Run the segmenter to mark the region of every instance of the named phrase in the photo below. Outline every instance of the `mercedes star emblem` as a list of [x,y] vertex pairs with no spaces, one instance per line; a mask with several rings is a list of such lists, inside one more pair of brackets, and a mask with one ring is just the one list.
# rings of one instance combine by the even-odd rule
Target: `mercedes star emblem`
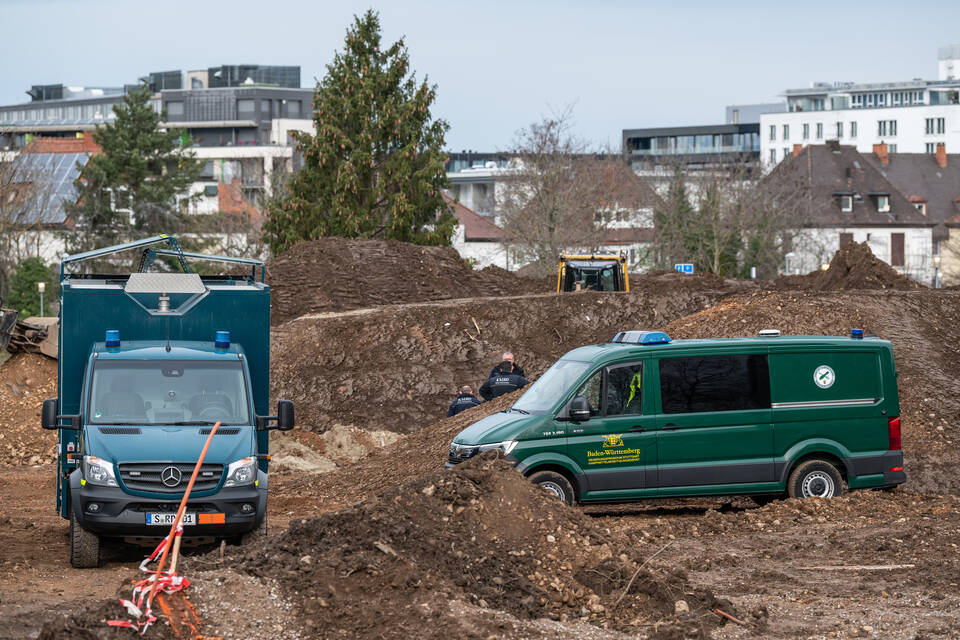
[[168,487],[175,487],[180,484],[182,477],[181,471],[176,467],[170,466],[163,469],[160,477],[163,484]]

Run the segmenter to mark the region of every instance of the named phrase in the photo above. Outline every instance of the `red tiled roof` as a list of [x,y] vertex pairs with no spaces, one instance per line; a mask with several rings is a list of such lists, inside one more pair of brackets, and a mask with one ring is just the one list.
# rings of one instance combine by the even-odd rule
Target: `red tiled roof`
[[96,144],[91,134],[83,134],[82,137],[69,138],[51,137],[36,137],[20,152],[26,154],[34,153],[65,154],[73,154],[86,153],[95,154],[101,151],[100,146]]
[[460,225],[464,226],[464,236],[466,241],[500,241],[504,239],[504,231],[489,220],[449,197],[444,194],[444,199],[454,207],[454,214]]

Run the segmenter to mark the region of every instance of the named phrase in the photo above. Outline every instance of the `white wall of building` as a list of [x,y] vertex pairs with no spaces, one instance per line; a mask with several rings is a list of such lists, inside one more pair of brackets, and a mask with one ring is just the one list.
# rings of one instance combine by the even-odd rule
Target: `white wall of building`
[[[887,143],[889,153],[933,153],[936,143],[945,143],[947,153],[960,152],[960,105],[924,105],[918,106],[875,108],[864,108],[764,114],[760,116],[761,158],[764,167],[769,169],[792,153],[793,145],[824,144],[827,139],[838,139],[840,144],[854,146],[862,153],[871,153],[874,144]],[[881,120],[887,124],[887,132],[881,135],[878,124]],[[896,121],[896,134],[889,133],[889,121]],[[927,133],[927,119],[933,119],[933,133]],[[938,132],[937,121],[943,118],[942,132]],[[809,136],[804,138],[804,124],[809,126]],[[842,123],[842,135],[838,136],[837,122]],[[817,125],[822,125],[822,134],[817,137]],[[852,135],[852,123],[856,123],[856,136]],[[785,124],[788,128],[787,137],[783,136]]]
[[506,269],[517,269],[520,265],[510,261],[505,245],[499,242],[469,242],[465,240],[464,225],[458,225],[455,230],[452,243],[453,248],[457,250],[461,257],[474,263],[476,269],[481,269],[491,265]]
[[891,264],[891,233],[904,233],[904,265],[893,267],[899,272],[925,285],[931,285],[934,275],[934,266],[932,257],[932,227],[910,228],[883,228],[879,227],[865,228],[837,228],[800,229],[794,232],[793,239],[792,257],[788,258],[790,272],[804,274],[818,269],[824,264],[828,264],[840,246],[840,233],[851,233],[855,242],[867,242],[875,256],[887,263]]

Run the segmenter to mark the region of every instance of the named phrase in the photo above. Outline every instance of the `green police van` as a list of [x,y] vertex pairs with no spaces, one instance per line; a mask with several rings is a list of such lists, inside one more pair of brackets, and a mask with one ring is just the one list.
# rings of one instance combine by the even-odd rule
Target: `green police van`
[[897,376],[890,342],[852,330],[851,337],[781,336],[778,331],[763,331],[759,337],[673,341],[664,332],[628,331],[618,333],[610,343],[581,347],[566,354],[542,375],[510,409],[484,418],[457,434],[449,448],[448,468],[483,451],[498,450],[524,474],[568,503],[627,501],[645,498],[735,494],[833,497],[848,489],[893,487],[906,481],[901,445]]

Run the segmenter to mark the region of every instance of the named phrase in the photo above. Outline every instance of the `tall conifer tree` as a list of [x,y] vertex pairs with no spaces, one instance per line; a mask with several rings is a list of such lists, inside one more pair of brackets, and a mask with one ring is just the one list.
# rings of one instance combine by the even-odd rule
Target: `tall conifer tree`
[[270,207],[264,226],[264,238],[274,253],[280,253],[299,241],[334,236],[392,239],[420,244],[449,245],[454,225],[451,209],[440,192],[448,184],[444,168],[444,135],[450,126],[442,119],[433,119],[429,110],[436,97],[436,87],[416,80],[403,39],[382,50],[379,15],[369,9],[347,32],[344,49],[336,54],[323,79],[317,85],[314,101],[316,135],[295,134],[305,164],[291,181],[288,196]]

